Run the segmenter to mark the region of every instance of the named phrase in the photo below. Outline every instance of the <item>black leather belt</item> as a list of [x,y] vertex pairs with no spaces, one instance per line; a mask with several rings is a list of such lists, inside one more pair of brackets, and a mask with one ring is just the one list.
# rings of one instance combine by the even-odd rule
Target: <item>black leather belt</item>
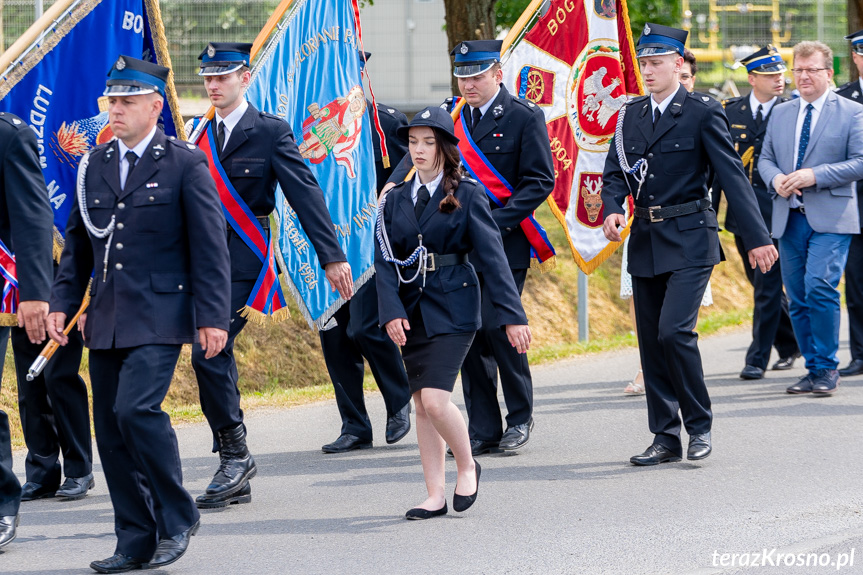
[[[265,231],[269,231],[270,223],[269,216],[256,217],[258,222]],[[234,231],[229,223],[227,226],[228,231]]]
[[805,206],[801,204],[800,206],[788,208],[792,211],[797,212],[801,214],[805,215]]
[[711,207],[711,203],[709,199],[703,199],[677,205],[664,207],[660,206],[642,207],[636,206],[634,212],[635,217],[648,219],[652,222],[658,222],[667,219],[709,210]]
[[[442,254],[428,253],[428,257],[425,271],[434,271],[439,268],[443,267],[459,265],[459,264],[468,263],[468,254]],[[419,261],[408,267],[415,268],[419,266],[420,262]]]

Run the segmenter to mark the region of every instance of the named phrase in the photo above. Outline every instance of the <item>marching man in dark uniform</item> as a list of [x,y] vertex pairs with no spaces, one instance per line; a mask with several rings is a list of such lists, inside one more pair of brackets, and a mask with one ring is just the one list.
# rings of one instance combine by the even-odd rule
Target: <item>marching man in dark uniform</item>
[[229,258],[224,232],[225,222],[204,154],[193,145],[167,137],[158,127],[169,69],[121,55],[110,71],[106,89],[110,126],[118,139],[93,149],[80,161],[76,204],[71,211],[60,269],[52,293],[48,328],[50,336],[63,346],[69,342],[62,332],[68,317],[77,310],[92,274],[91,301],[83,328],[89,356],[96,438],[115,514],[116,554],[90,564],[97,573],[112,573],[169,565],[181,557],[199,526],[199,513],[189,493],[184,489],[177,440],[168,415],[160,407],[170,385],[182,344],[198,341],[208,358],[217,355],[225,345],[229,320]]
[[[278,183],[312,243],[328,280],[344,299],[350,299],[353,290],[350,266],[339,244],[320,188],[300,155],[290,125],[281,118],[258,111],[242,95],[252,79],[249,68],[251,44],[237,43],[211,43],[201,54],[201,71],[208,96],[217,113],[207,129],[213,131],[217,155],[207,156],[212,164],[221,166],[226,178],[221,184],[234,192],[233,201],[245,203],[244,213],[252,213],[257,221],[245,222],[262,231],[268,242],[269,216],[275,206],[275,188]],[[231,268],[230,308],[232,313],[227,345],[214,359],[206,359],[206,350],[196,345],[192,353],[192,364],[197,377],[202,410],[214,434],[214,451],[220,452],[220,465],[205,493],[195,500],[200,508],[214,508],[251,501],[250,479],[257,473],[256,465],[246,445],[246,434],[240,402],[237,367],[233,352],[235,339],[247,322],[246,310],[257,281],[262,272],[262,262],[246,241],[250,237],[244,232],[240,233],[231,224],[227,229]]]
[[[342,421],[341,435],[334,441],[321,447],[325,453],[337,453],[372,447],[372,426],[366,409],[363,390],[364,370],[363,356],[367,359],[376,382],[385,402],[388,416],[386,426],[385,439],[388,444],[394,444],[406,436],[410,429],[410,393],[407,377],[398,347],[392,341],[379,327],[377,292],[375,280],[371,278],[333,316],[334,326],[320,331],[322,351],[334,388],[337,404]],[[367,126],[371,130],[374,150],[377,185],[379,193],[394,169],[407,153],[407,142],[398,133],[399,128],[408,126],[406,116],[396,109],[379,103],[377,109],[391,163],[389,167],[384,166],[379,135],[372,122],[372,103],[367,100],[368,109]],[[370,52],[358,52],[362,69],[371,56]]]
[[731,140],[727,120],[720,104],[705,94],[687,92],[678,80],[687,31],[647,23],[636,49],[642,75],[649,94],[632,100],[620,111],[616,132],[604,168],[602,198],[607,215],[603,230],[609,241],[621,241],[620,230],[627,224],[622,206],[628,195],[633,194],[636,204],[629,248],[629,271],[632,276],[639,351],[645,375],[649,425],[654,437],[651,447],[629,460],[636,465],[650,465],[679,460],[682,456],[679,409],[689,437],[688,460],[704,459],[711,453],[711,410],[694,329],[702,297],[714,265],[721,261],[717,218],[709,200],[707,181],[710,166],[736,213],[750,265],[767,273],[778,255],[760,215],[753,192]]
[[[785,86],[784,74],[786,67],[781,56],[773,46],[769,45],[738,62],[746,67],[752,90],[749,95],[727,100],[723,104],[731,129],[731,135],[755,194],[761,214],[769,230],[772,216],[772,198],[758,171],[757,164],[771,111],[774,105],[786,100],[782,96]],[[763,273],[744,264],[748,280],[754,286],[753,336],[740,377],[747,380],[762,379],[770,357],[771,347],[775,346],[779,356],[772,369],[785,370],[792,368],[795,360],[800,354],[788,311],[788,302],[784,292],[779,261],[769,272]],[[735,235],[735,243],[742,260],[747,263],[748,257],[743,241],[743,235],[736,219],[734,207],[728,206],[725,227]]]
[[[845,377],[863,374],[863,233],[852,235],[845,271],[845,291],[849,325],[849,344],[851,355],[851,362],[844,368],[839,370],[839,375]],[[836,90],[837,94],[863,105],[863,29],[845,37],[851,44],[852,58],[860,76],[857,80],[845,84]],[[858,208],[861,226],[863,225],[863,181],[857,183]]]
[[[454,74],[458,79],[459,88],[466,101],[462,116],[465,130],[471,137],[458,142],[461,153],[487,161],[499,175],[498,181],[487,181],[486,174],[477,173],[469,164],[468,169],[487,189],[508,186],[513,192],[505,203],[489,199],[493,218],[500,230],[508,262],[520,295],[523,290],[533,247],[521,225],[546,199],[554,188],[554,172],[548,134],[543,113],[535,104],[512,96],[502,84],[503,73],[500,64],[501,40],[461,41],[450,54],[455,56]],[[481,268],[477,267],[482,293],[482,326],[476,335],[461,370],[462,383],[468,417],[472,451],[476,455],[498,450],[516,450],[527,444],[533,425],[533,388],[527,357],[512,347],[500,325],[489,294],[496,286],[485,283]],[[497,394],[498,373],[507,408],[507,429],[503,430]],[[390,182],[402,182],[410,166],[409,157],[392,176]]]
[[[12,290],[9,299],[4,297],[0,307],[0,314],[17,313],[17,325],[24,329],[29,343],[37,345],[45,341],[45,328],[52,276],[52,210],[39,162],[36,136],[26,123],[10,113],[0,113],[0,264],[5,276],[3,291]],[[0,549],[15,539],[21,495],[21,485],[12,470],[12,453],[8,415],[0,409]],[[1,351],[0,360],[0,374],[3,367],[9,328],[4,326],[0,330]]]

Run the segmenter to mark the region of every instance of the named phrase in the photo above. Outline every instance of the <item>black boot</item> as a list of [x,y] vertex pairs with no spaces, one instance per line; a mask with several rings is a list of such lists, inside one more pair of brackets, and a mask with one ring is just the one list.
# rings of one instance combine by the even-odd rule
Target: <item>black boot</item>
[[257,471],[256,465],[246,446],[246,430],[242,423],[235,427],[219,431],[220,455],[220,465],[213,479],[203,495],[196,498],[196,504],[198,508],[204,509],[225,507],[233,503],[247,503],[251,501],[249,480],[254,477]]

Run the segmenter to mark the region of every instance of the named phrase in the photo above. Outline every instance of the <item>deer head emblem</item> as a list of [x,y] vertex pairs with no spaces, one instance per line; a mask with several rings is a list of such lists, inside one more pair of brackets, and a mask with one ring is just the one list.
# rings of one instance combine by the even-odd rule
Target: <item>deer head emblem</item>
[[594,179],[588,177],[583,180],[580,193],[583,199],[584,206],[587,212],[588,218],[591,223],[595,223],[599,218],[603,205],[600,194],[602,187],[602,181],[601,176]]

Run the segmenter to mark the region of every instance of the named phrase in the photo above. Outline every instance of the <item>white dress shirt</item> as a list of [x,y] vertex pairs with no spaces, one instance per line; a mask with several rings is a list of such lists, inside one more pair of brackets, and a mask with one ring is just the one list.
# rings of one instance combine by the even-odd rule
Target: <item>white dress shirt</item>
[[676,90],[673,92],[661,102],[657,103],[654,98],[654,94],[651,94],[650,100],[651,104],[651,117],[655,116],[655,110],[659,107],[660,114],[664,114],[665,111],[670,104],[673,98],[676,94],[678,90]]
[[[491,98],[484,104],[479,108],[481,114],[481,118],[484,116],[493,103],[497,98],[500,92],[500,88],[499,85],[497,90],[493,97]],[[470,109],[471,117],[472,119],[473,110],[476,109],[472,106],[468,106]]]
[[441,182],[443,177],[443,169],[434,180],[426,184],[421,184],[418,173],[413,180],[412,191],[411,195],[414,206],[416,205],[418,197],[418,191],[421,186],[425,185],[429,193],[429,197],[433,196],[435,191]]
[[757,115],[757,109],[759,105],[762,107],[762,119],[766,119],[770,111],[779,98],[775,97],[769,100],[765,103],[759,101],[756,97],[754,91],[750,92],[749,101],[753,119],[755,119]]
[[[125,183],[129,172],[129,163],[125,156],[130,149],[121,139],[118,139],[118,149],[120,157],[119,170],[120,183],[121,189],[125,187]],[[133,148],[131,150],[137,155],[139,160],[145,152],[156,132],[156,126],[154,126],[146,137]]]
[[225,128],[225,136],[223,146],[223,150],[230,138],[232,131],[243,116],[248,108],[249,104],[244,98],[238,107],[229,114],[226,118],[221,118],[218,113],[215,116],[217,124],[215,125],[217,135],[218,133],[219,124],[224,122]]

